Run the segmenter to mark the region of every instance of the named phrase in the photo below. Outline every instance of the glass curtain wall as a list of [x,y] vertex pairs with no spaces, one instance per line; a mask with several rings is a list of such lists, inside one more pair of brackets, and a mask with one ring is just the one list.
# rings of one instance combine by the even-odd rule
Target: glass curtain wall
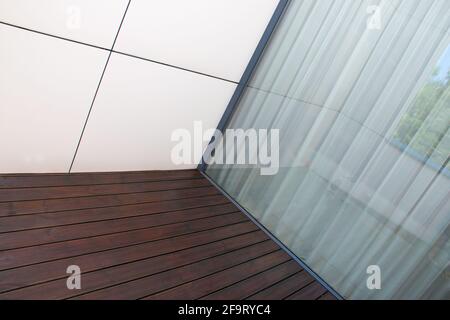
[[[205,171],[209,176],[342,296],[351,299],[450,299],[450,167],[449,163],[450,147],[450,0],[293,0],[278,25],[228,125],[227,129],[279,129],[279,171],[274,175],[262,175],[258,165],[210,164]],[[379,266],[380,289],[368,286],[370,266]],[[237,145],[237,154],[247,152],[247,142]],[[222,139],[219,145],[227,145]],[[225,148],[225,156],[231,151]]]

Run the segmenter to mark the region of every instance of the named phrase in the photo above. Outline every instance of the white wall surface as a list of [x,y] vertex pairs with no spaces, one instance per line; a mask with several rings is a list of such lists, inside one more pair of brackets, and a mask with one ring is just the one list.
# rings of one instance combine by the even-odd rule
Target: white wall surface
[[6,26],[0,24],[0,172],[67,172],[82,130],[82,126],[86,117],[106,60],[108,52],[45,36],[35,34]]
[[[136,59],[132,59],[119,54],[113,54],[109,63],[108,72],[102,82],[102,89],[98,95],[74,165],[73,171],[96,171],[139,170],[143,168],[172,169],[171,152],[173,145],[171,137],[173,131],[180,128],[193,129],[193,121],[201,120],[206,128],[214,128],[219,122],[224,105],[236,88],[235,84]],[[183,165],[178,168],[191,168],[192,166]]]
[[[194,121],[202,121],[205,127],[216,127],[241,76],[278,2],[274,0],[131,0],[129,7],[114,47],[114,51],[108,64],[82,138],[72,171],[151,170],[192,168],[196,165],[177,166],[170,162],[170,152],[175,143],[170,141],[172,130],[180,128],[192,129]],[[45,172],[68,172],[108,56],[128,4],[128,0],[0,0],[0,173]]]
[[138,0],[133,0],[116,45],[115,49],[135,55],[168,63],[238,82],[259,41],[263,31],[274,11],[278,1],[270,0],[162,0],[158,1]]
[[126,0],[0,0],[0,21],[26,28],[50,34],[107,48],[111,48],[128,1]]

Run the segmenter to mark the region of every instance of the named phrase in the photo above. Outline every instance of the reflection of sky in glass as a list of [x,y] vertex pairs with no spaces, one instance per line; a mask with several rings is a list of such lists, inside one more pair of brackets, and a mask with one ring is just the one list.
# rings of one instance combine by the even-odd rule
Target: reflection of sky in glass
[[434,75],[433,80],[441,81],[445,81],[447,78],[448,74],[450,70],[450,45],[444,53],[442,57],[439,61],[436,67],[437,70],[438,68],[438,71],[436,75]]

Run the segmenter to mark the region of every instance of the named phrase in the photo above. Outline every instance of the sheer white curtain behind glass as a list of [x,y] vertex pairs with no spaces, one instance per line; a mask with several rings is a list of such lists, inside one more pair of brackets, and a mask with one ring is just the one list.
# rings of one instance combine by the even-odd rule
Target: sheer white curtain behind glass
[[[280,129],[280,172],[274,176],[261,176],[258,167],[211,164],[206,171],[211,177],[344,297],[351,298],[450,298],[450,227],[450,132],[450,1],[446,0],[358,0],[293,0],[275,33],[228,127]],[[381,269],[382,290],[369,290],[366,285],[368,265],[378,265]]]

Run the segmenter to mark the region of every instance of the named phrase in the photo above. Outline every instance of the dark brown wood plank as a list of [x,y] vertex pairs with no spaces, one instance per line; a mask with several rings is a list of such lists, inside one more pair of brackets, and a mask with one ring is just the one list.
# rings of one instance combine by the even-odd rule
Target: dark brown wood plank
[[[214,194],[212,195],[205,195],[201,197],[179,199],[175,199],[171,201],[163,201],[141,204],[117,206],[112,207],[74,210],[70,211],[51,213],[45,213],[12,217],[0,217],[0,239],[3,233],[8,232],[67,225],[116,219],[121,219],[129,217],[135,217],[154,214],[163,213],[179,210],[184,210],[209,206],[231,205],[224,196]],[[20,232],[15,234],[20,236]]]
[[20,188],[41,187],[64,186],[89,185],[100,184],[126,183],[135,182],[146,182],[164,180],[189,179],[202,178],[201,174],[196,170],[180,170],[176,171],[152,171],[130,172],[114,172],[92,173],[51,174],[34,174],[0,175],[0,188]]
[[227,300],[244,299],[276,283],[298,272],[303,271],[299,264],[292,260],[289,261],[251,277],[247,279],[225,288],[200,298],[207,300]]
[[0,256],[0,270],[12,268],[30,264],[70,257],[127,246],[183,235],[246,221],[248,221],[246,217],[239,213],[233,213],[225,215],[163,226],[151,228],[136,230],[114,234],[55,243],[5,251]]
[[182,189],[177,189],[162,191],[154,191],[134,193],[111,195],[80,197],[57,199],[34,200],[26,201],[0,203],[0,217],[8,216],[29,215],[39,213],[47,213],[67,211],[96,208],[110,208],[115,206],[119,206],[133,204],[140,204],[152,202],[173,200],[187,198],[202,195],[207,195],[220,194],[213,186],[207,186],[201,187]]
[[319,298],[327,292],[327,291],[319,282],[315,281],[306,286],[307,287],[302,288],[293,294],[286,298],[289,300],[315,300]]
[[[97,291],[77,297],[77,299],[138,299],[165,289],[182,284],[182,283],[200,278],[212,273],[244,263],[239,269],[243,271],[251,269],[250,266],[254,268],[261,268],[283,259],[282,253],[273,242],[269,241],[264,242],[219,256],[186,266],[129,282],[102,290]],[[247,263],[250,259],[254,259]],[[247,268],[241,267],[245,265]],[[186,296],[189,300],[191,298]]]
[[51,243],[85,238],[134,230],[152,228],[177,223],[191,221],[236,212],[236,208],[228,204],[221,206],[211,206],[200,208],[183,210],[158,214],[153,214],[136,217],[85,223],[64,226],[0,234],[0,250],[5,250]]
[[206,186],[210,186],[210,183],[205,179],[189,179],[187,180],[173,180],[150,182],[144,182],[121,184],[92,185],[82,186],[39,187],[35,188],[4,189],[0,189],[0,202],[23,201],[44,199],[67,198],[104,195],[113,194],[118,194],[166,190]]
[[315,281],[306,271],[302,271],[292,276],[287,278],[268,288],[263,290],[258,293],[253,295],[248,298],[250,300],[266,300],[275,299],[277,300],[284,299],[294,293],[301,288],[302,288]]
[[[230,239],[225,240],[176,252],[169,255],[164,255],[145,259],[92,272],[87,272],[82,269],[83,275],[83,284],[80,290],[75,291],[67,289],[65,276],[57,280],[34,286],[12,291],[4,294],[0,294],[0,299],[40,299],[42,296],[42,292],[48,292],[44,299],[66,299],[77,295],[86,294],[90,292],[114,285],[118,285],[141,277],[145,277],[178,267],[191,264],[206,259],[232,251],[247,247],[263,241],[268,241],[267,236],[258,230],[258,232],[234,237]],[[79,265],[76,260],[74,259],[75,263]],[[61,271],[61,276],[64,269],[64,267]]]
[[[263,234],[256,225],[249,221],[246,221],[241,223],[230,225],[186,235],[179,236],[167,239],[138,244],[131,247],[124,247],[78,256],[11,269],[2,272],[0,279],[0,292],[2,292],[43,282],[62,278],[66,279],[67,275],[65,271],[68,265],[78,265],[84,273],[111,267],[118,264],[128,263],[139,260],[178,251],[219,241],[218,246],[226,244],[220,242],[228,239],[232,239],[241,235],[245,235],[259,239]],[[266,235],[264,239],[268,239]]]
[[330,293],[328,292],[324,294],[320,297],[319,298],[318,300],[337,300],[337,298],[333,295]]
[[157,294],[146,297],[146,299],[159,299],[163,300],[172,299],[197,299],[210,293],[243,280],[254,274],[264,271],[289,260],[291,258],[284,252],[279,250],[270,254],[267,254],[225,270],[197,280],[195,280]]

